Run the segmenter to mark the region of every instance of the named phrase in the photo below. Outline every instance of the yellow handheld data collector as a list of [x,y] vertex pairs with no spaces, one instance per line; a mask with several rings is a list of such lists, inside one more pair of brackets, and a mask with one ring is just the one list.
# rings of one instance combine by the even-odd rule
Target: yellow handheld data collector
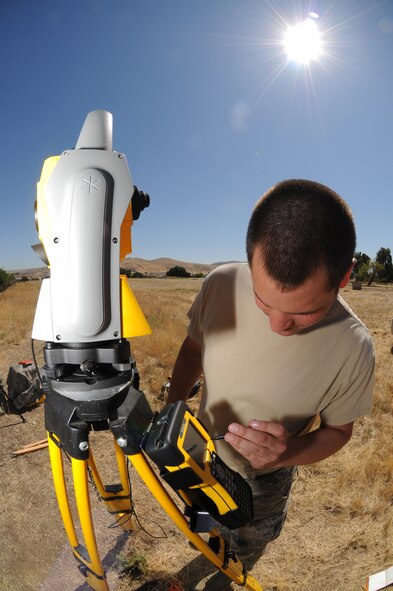
[[180,401],[166,406],[154,421],[147,435],[143,445],[144,450],[151,460],[155,462],[161,471],[160,476],[175,490],[188,506],[189,510],[191,528],[200,528],[204,514],[208,514],[220,523],[232,529],[239,527],[250,521],[253,515],[252,495],[250,486],[239,474],[227,466],[216,453],[214,442],[202,424],[190,411],[184,402]]

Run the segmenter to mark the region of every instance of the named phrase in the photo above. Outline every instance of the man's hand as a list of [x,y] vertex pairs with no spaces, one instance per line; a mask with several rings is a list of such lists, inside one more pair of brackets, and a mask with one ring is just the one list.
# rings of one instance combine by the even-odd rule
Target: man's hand
[[233,423],[228,426],[228,433],[224,436],[225,441],[229,444],[248,460],[254,469],[261,469],[280,466],[280,457],[287,451],[289,434],[285,427],[279,423],[255,420],[249,422],[247,427],[236,423]]
[[303,436],[296,436],[290,437],[284,426],[279,423],[256,420],[251,420],[247,427],[236,423],[231,423],[223,439],[248,460],[254,469],[277,468],[310,464],[320,461],[335,453],[345,445],[350,439],[352,434],[353,422],[341,425],[329,425],[322,422],[319,428]]

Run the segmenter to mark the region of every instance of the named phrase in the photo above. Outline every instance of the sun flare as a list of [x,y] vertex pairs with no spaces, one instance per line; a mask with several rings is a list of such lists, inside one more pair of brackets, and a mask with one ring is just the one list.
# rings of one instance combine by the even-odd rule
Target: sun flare
[[287,55],[290,61],[294,61],[300,64],[309,64],[311,60],[315,60],[321,55],[321,37],[316,21],[308,17],[306,20],[295,25],[288,29],[284,38],[284,47]]

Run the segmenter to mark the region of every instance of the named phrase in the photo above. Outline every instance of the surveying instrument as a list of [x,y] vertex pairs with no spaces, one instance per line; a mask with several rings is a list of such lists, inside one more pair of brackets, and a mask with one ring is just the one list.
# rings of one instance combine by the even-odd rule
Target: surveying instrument
[[[89,586],[96,591],[110,591],[96,541],[89,496],[89,472],[106,507],[124,530],[131,530],[133,507],[127,463],[128,459],[154,497],[183,533],[212,563],[232,580],[250,590],[261,591],[260,584],[249,574],[218,531],[217,523],[235,529],[252,519],[252,497],[250,487],[242,477],[226,466],[216,453],[214,442],[203,426],[182,401],[167,405],[160,413],[153,413],[139,385],[139,375],[131,354],[129,338],[149,334],[151,330],[125,277],[120,275],[120,260],[131,253],[131,226],[150,202],[149,196],[133,186],[125,155],[112,150],[112,114],[98,109],[87,114],[75,148],[45,160],[38,185],[35,212],[40,244],[33,247],[50,269],[50,278],[43,280],[38,300],[32,334],[33,339],[44,341],[43,389],[45,396],[45,421],[55,490],[64,527],[79,569]],[[88,438],[92,431],[110,430],[113,436],[120,483],[103,485]],[[70,506],[63,466],[64,453],[71,461],[76,509],[83,540],[79,540]],[[176,503],[162,481],[175,491],[180,502]],[[202,531],[209,534],[207,542],[201,535]],[[153,468],[151,461],[159,468],[159,476]],[[184,504],[184,511],[179,510],[179,504]]]

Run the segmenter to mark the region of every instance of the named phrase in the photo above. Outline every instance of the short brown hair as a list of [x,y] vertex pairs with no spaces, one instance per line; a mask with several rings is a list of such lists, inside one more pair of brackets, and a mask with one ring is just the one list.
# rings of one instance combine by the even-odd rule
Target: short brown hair
[[327,186],[308,180],[291,179],[280,182],[267,191],[257,203],[252,214],[248,227],[246,245],[248,260],[250,264],[256,248],[262,254],[264,267],[273,280],[288,288],[295,288],[309,278],[320,268],[325,268],[328,274],[329,288],[338,289],[340,283],[351,265],[356,246],[356,230],[351,212],[345,201],[336,193]]

